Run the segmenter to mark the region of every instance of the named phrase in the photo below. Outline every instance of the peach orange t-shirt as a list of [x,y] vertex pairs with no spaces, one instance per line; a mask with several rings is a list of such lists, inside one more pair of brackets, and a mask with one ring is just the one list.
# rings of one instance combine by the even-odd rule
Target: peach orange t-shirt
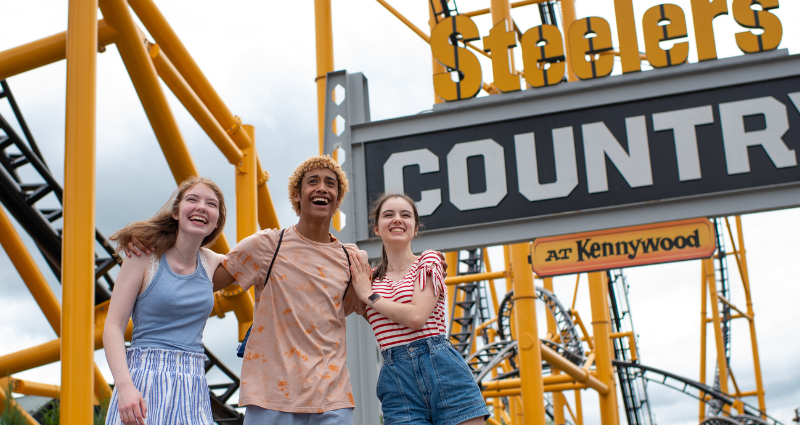
[[354,312],[364,314],[365,305],[357,299],[354,289],[349,288],[343,303],[342,299],[350,278],[348,262],[341,243],[332,236],[330,243],[320,243],[304,238],[293,226],[286,229],[269,280],[265,286],[266,274],[280,236],[280,230],[269,229],[258,232],[238,243],[225,258],[222,264],[244,290],[255,285],[255,307],[253,328],[246,347],[241,376],[240,406],[253,405],[272,410],[300,413],[315,413],[354,407],[346,360],[346,316]]

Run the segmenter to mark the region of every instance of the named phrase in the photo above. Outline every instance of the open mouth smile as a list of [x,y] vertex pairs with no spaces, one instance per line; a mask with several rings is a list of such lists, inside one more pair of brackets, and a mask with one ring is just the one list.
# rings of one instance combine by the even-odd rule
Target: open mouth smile
[[189,221],[196,222],[194,223],[208,224],[208,220],[205,218],[201,216],[197,215],[193,215],[189,217]]
[[329,205],[330,201],[329,199],[322,197],[313,197],[311,200],[312,204],[321,206],[325,206]]

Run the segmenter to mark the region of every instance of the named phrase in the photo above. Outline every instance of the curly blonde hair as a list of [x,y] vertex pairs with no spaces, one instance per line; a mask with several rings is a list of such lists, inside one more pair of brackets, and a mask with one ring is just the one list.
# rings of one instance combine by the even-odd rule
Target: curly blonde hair
[[294,200],[295,196],[299,196],[303,177],[306,172],[317,169],[329,169],[336,175],[338,184],[338,199],[335,212],[337,211],[349,188],[349,184],[346,176],[337,161],[330,156],[325,155],[323,156],[316,156],[309,158],[297,167],[289,178],[288,191],[289,200],[291,201],[292,207],[298,216],[300,215],[300,204]]

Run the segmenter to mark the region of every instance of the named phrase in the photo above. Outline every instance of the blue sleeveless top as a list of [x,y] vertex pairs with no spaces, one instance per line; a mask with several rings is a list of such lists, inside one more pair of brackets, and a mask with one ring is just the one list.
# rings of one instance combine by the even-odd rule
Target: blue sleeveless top
[[133,327],[131,347],[176,350],[198,353],[204,353],[202,339],[203,330],[213,308],[213,286],[202,264],[200,257],[202,251],[198,251],[196,269],[191,275],[178,275],[170,269],[164,253],[162,255],[156,273],[144,292],[137,297],[132,314]]

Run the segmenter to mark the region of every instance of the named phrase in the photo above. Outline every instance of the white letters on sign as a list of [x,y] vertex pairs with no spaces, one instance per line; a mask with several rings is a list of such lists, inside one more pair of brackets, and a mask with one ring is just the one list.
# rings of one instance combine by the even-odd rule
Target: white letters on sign
[[538,168],[538,163],[536,155],[534,133],[519,134],[514,136],[519,190],[522,195],[530,201],[534,201],[567,197],[578,186],[578,179],[573,132],[572,127],[552,129],[556,175],[556,182],[544,184],[539,183]]
[[679,177],[679,181],[685,181],[702,179],[695,127],[699,125],[713,124],[714,120],[712,106],[705,106],[661,113],[653,114],[653,125],[655,131],[673,130]]
[[[763,149],[777,169],[797,166],[796,152],[788,147],[782,138],[790,129],[787,105],[771,96],[718,104],[718,110],[728,175],[751,173],[751,167],[748,149],[757,146]],[[586,189],[590,194],[609,192],[606,158],[614,165],[631,188],[653,186],[653,179],[646,116],[625,117],[627,151],[602,121],[581,125],[586,173]],[[462,211],[496,207],[507,195],[507,180],[505,161],[505,149],[491,138],[454,144],[447,156],[447,174],[450,204]],[[569,197],[579,185],[576,151],[572,127],[552,129],[556,177],[556,182],[540,184],[534,132],[514,134],[514,150],[519,194],[531,202]],[[672,131],[676,153],[678,177],[681,182],[703,179],[698,147],[697,127],[715,123],[713,105],[690,108],[652,114],[653,131]],[[439,172],[439,157],[426,148],[392,154],[384,164],[385,192],[404,192],[403,167],[419,165],[421,174]],[[481,156],[484,160],[486,191],[478,193],[469,193],[467,158]],[[421,217],[433,214],[442,202],[441,189],[422,190],[420,200],[417,204]],[[745,117],[762,115],[766,124],[763,130],[745,131]],[[787,94],[793,105],[800,113],[800,92]]]
[[[420,174],[435,172],[439,171],[439,158],[428,149],[417,150],[395,153],[391,155],[384,165],[384,178],[385,192],[392,193],[405,193],[403,177],[403,169],[407,166],[418,165],[420,169]],[[421,200],[416,203],[419,216],[426,216],[431,215],[441,204],[441,189],[435,189],[431,190],[426,190],[421,192]]]
[[[727,168],[729,175],[751,172],[747,147],[761,145],[777,168],[783,168],[797,166],[795,151],[788,149],[781,137],[788,131],[789,126],[786,106],[772,96],[726,103],[719,105]],[[763,114],[767,125],[764,130],[745,132],[744,123],[744,117]]]
[[[506,173],[504,153],[504,148],[493,140],[486,139],[477,141],[456,144],[447,155],[449,191],[450,195],[450,202],[462,211],[497,206],[507,194]],[[486,189],[484,193],[469,193],[468,181],[467,158],[475,156],[483,156],[485,165],[485,177]]]
[[589,193],[608,192],[607,174],[605,156],[609,158],[632,188],[653,185],[645,116],[637,116],[625,119],[628,139],[628,152],[625,151],[603,122],[587,124],[582,126]]

